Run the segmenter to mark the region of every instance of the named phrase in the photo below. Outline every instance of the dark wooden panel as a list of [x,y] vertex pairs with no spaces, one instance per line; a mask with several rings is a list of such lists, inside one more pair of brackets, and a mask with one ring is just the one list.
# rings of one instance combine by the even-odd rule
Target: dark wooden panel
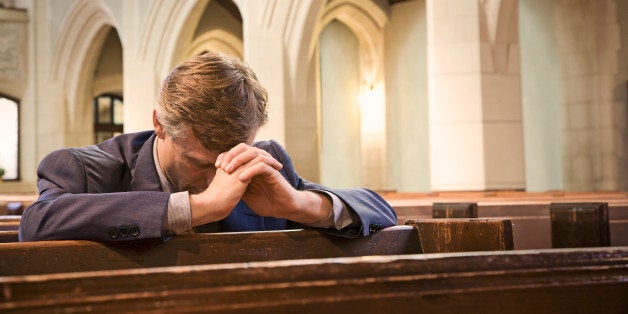
[[250,313],[419,313],[628,313],[628,283],[625,279],[628,269],[628,247],[616,248],[561,249],[554,250],[435,254],[344,258],[189,266],[16,277],[0,277],[3,292],[0,296],[0,310],[4,313],[41,313],[66,312],[117,313],[121,312]]
[[552,234],[552,247],[556,248],[610,246],[609,219],[608,218],[608,203],[552,203],[550,206],[551,230]]
[[0,276],[122,269],[243,262],[373,255],[386,255],[420,253],[421,249],[417,229],[410,226],[395,226],[364,237],[352,239],[329,235],[313,230],[303,230],[202,234],[175,237],[167,241],[158,239],[116,242],[66,241],[49,241],[14,243],[0,243]]
[[413,219],[406,220],[406,225],[412,225],[418,228],[423,253],[461,252],[478,251],[508,250],[512,250],[514,246],[513,239],[513,230],[511,220],[503,218],[450,218],[446,219]]

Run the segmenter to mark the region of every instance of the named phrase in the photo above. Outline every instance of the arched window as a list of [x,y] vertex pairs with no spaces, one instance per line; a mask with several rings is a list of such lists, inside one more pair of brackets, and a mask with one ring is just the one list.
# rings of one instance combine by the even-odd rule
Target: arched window
[[122,98],[116,95],[108,94],[104,94],[94,98],[94,130],[95,142],[98,143],[123,133],[123,102]]
[[3,181],[16,181],[20,179],[19,168],[19,102],[15,100],[0,94],[0,124],[3,130],[0,134],[0,169],[0,175]]

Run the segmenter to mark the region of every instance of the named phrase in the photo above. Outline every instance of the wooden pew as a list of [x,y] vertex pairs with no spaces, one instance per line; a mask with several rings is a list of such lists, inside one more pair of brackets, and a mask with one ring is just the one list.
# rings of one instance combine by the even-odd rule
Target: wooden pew
[[20,215],[24,209],[30,205],[35,202],[38,196],[37,194],[28,194],[18,193],[14,194],[0,194],[0,215]]
[[13,242],[18,242],[18,231],[21,215],[0,215],[0,243]]
[[166,313],[337,313],[345,312],[370,313],[595,313],[628,313],[628,247],[567,249],[436,254],[420,254],[278,261],[155,268],[75,273],[1,277],[0,311],[4,313],[71,313],[76,312],[109,313],[153,312]]
[[98,242],[78,240],[66,241],[48,241],[13,243],[0,243],[0,276],[104,270],[226,263],[293,259],[379,255],[406,254],[421,253],[417,229],[410,226],[397,226],[382,230],[367,237],[352,239],[330,235],[314,230],[302,230],[197,234],[174,237],[166,242],[160,239],[150,239],[116,242]]
[[[490,222],[467,222],[475,228],[463,230],[460,226],[465,222],[436,223],[430,220],[423,222],[416,222],[419,228],[411,226],[396,226],[384,229],[367,237],[351,239],[330,235],[314,230],[300,230],[201,234],[174,237],[167,241],[152,239],[117,242],[69,241],[49,241],[14,243],[0,243],[0,276],[28,275],[50,273],[192,265],[295,259],[360,256],[371,255],[392,255],[457,251],[492,250],[506,250],[512,248],[507,246],[497,246],[492,242],[496,238],[505,238],[512,237],[512,231],[507,229],[498,230],[492,227]],[[438,245],[442,238],[433,237],[427,232],[422,238],[419,233],[421,228],[437,230],[442,234],[454,235],[447,244]],[[473,241],[463,240],[472,237],[478,229],[490,236],[478,237]]]
[[5,243],[18,242],[19,240],[18,235],[18,231],[0,231],[0,243]]
[[21,217],[21,215],[0,215],[0,231],[13,231],[18,230]]
[[610,246],[609,222],[608,217],[608,203],[573,203],[550,203],[550,213],[552,237],[552,247],[556,248],[577,247],[591,247]]
[[438,253],[459,252],[513,250],[514,247],[512,222],[508,219],[482,218],[471,219],[467,218],[449,218],[447,219],[410,219],[406,220],[405,224],[417,227],[419,234],[419,239],[423,253]]
[[552,248],[550,210],[550,204],[562,202],[608,202],[608,210],[610,241],[610,246],[628,246],[628,192],[568,193],[558,191],[542,193],[503,191],[493,192],[450,192],[428,193],[388,193],[383,195],[395,210],[398,216],[399,223],[402,224],[408,219],[432,217],[432,205],[439,202],[450,203],[463,203],[476,202],[478,206],[478,217],[482,218],[493,217],[507,217],[511,219],[514,226],[514,249],[537,249]]

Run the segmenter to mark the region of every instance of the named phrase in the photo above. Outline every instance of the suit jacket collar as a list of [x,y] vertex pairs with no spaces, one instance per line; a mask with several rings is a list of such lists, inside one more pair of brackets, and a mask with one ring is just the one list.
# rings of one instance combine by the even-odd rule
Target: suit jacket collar
[[135,167],[131,171],[131,190],[136,191],[162,191],[162,189],[155,165],[153,154],[153,143],[155,140],[155,134],[153,133],[147,140],[142,143],[136,158]]

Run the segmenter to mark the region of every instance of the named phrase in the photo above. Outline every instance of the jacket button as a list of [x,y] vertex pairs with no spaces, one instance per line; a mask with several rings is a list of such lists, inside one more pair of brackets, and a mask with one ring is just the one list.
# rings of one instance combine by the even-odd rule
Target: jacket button
[[135,226],[135,225],[130,227],[130,235],[134,237],[136,237],[140,234],[140,230],[139,226]]
[[110,239],[114,239],[118,238],[119,235],[117,229],[115,228],[111,228],[109,229],[108,230],[108,234]]
[[129,229],[125,226],[121,226],[118,231],[119,235],[123,238],[124,238],[128,237],[129,233]]
[[382,225],[380,224],[369,224],[369,232],[376,232],[382,229]]

